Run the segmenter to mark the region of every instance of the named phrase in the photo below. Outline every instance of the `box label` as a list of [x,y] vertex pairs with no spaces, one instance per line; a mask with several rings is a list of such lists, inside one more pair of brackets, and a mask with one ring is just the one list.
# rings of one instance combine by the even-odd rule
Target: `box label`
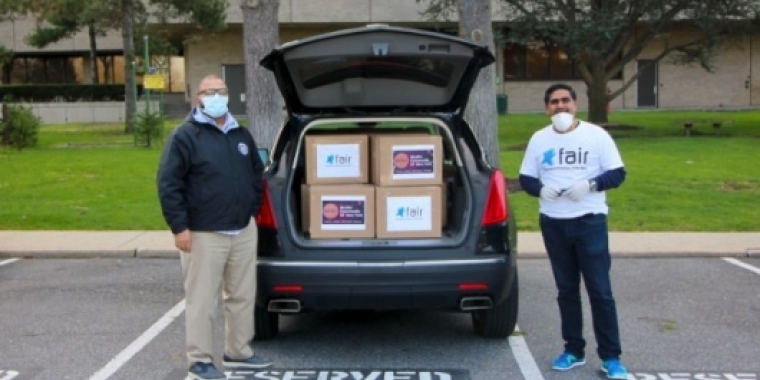
[[321,230],[366,230],[366,198],[363,196],[345,196],[337,197],[323,196],[321,199]]
[[428,231],[432,230],[432,196],[405,196],[403,197],[388,197],[386,200],[386,221],[387,231]]
[[357,178],[361,176],[360,163],[360,144],[319,144],[316,148],[316,178]]
[[435,178],[435,145],[401,145],[392,147],[393,167],[393,173],[392,177],[394,180],[413,179],[431,179]]

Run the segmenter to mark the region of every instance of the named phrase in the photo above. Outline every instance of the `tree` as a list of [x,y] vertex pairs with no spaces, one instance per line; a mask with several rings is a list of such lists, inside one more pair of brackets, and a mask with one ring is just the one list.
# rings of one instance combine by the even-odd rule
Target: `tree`
[[136,133],[136,126],[137,106],[135,100],[137,96],[136,91],[136,78],[130,73],[134,73],[135,55],[134,32],[134,21],[133,0],[120,0],[120,6],[119,13],[123,47],[125,80],[125,133]]
[[[472,89],[465,112],[465,119],[473,129],[476,136],[485,150],[486,156],[490,164],[495,167],[500,168],[500,154],[498,138],[498,120],[495,93],[495,72],[494,65],[490,65],[482,69]],[[491,0],[457,0],[460,35],[467,37],[480,44],[487,45],[490,51],[495,54],[495,47],[491,13]]]
[[[498,139],[498,120],[495,94],[495,70],[493,64],[482,69],[472,89],[465,112],[465,119],[482,145],[489,163],[495,167],[500,168],[500,153]],[[423,14],[426,18],[437,20],[450,20],[456,11],[458,18],[460,36],[470,39],[480,44],[487,45],[490,51],[495,54],[494,36],[492,22],[491,0],[417,0],[417,2],[428,1],[428,7]]]
[[[86,28],[89,38],[90,82],[96,85],[99,81],[97,59],[97,37],[105,35],[106,30],[113,25],[111,10],[106,6],[106,2],[99,0],[49,0],[43,3],[32,1],[28,2],[28,10],[34,14],[39,23],[33,32],[25,37],[25,41],[32,47],[43,48],[53,43],[72,37]],[[43,27],[42,21],[47,22]]]
[[259,61],[279,43],[279,25],[278,20],[279,0],[239,0],[243,15],[246,90],[246,114],[248,121],[248,126],[260,148],[270,148],[277,132],[283,123],[283,112],[284,102],[274,77],[270,72],[260,66]]
[[[126,121],[125,132],[129,133],[133,132],[137,106],[133,103],[135,83],[131,74],[136,60],[135,47],[135,37],[142,41],[143,34],[149,34],[154,40],[152,44],[166,46],[168,42],[160,36],[168,20],[179,20],[196,25],[198,30],[216,32],[225,29],[226,0],[36,0],[2,0],[20,4],[16,8],[32,13],[41,22],[46,22],[48,26],[38,28],[27,40],[31,43],[50,43],[71,37],[78,32],[86,28],[90,35],[90,52],[93,82],[97,84],[97,65],[94,58],[98,49],[94,38],[109,31],[121,29],[124,53],[124,60],[126,107]],[[138,26],[142,26],[142,33],[136,37]],[[149,28],[149,22],[157,22]]]
[[607,122],[606,104],[635,83],[640,73],[649,67],[641,67],[638,72],[626,77],[621,88],[607,95],[608,82],[622,71],[625,65],[635,60],[645,48],[657,48],[657,55],[649,62],[650,66],[666,58],[675,64],[699,64],[709,72],[715,70],[711,60],[717,47],[757,31],[758,0],[534,0],[530,1],[503,0],[508,19],[512,21],[506,39],[520,43],[538,39],[557,46],[569,55],[587,87],[587,94],[589,102],[589,120],[597,122]]
[[[525,44],[538,41],[559,48],[569,56],[587,87],[590,121],[607,122],[606,104],[621,94],[637,81],[639,73],[666,58],[676,64],[699,64],[709,72],[714,69],[711,59],[716,48],[723,44],[758,32],[758,0],[500,0],[509,26],[503,40],[508,43]],[[648,66],[642,66],[638,72],[625,77],[620,88],[608,94],[608,82],[622,71],[625,65],[637,59],[645,48],[658,50]],[[449,7],[452,0],[431,0],[433,4],[427,10],[440,13]],[[677,33],[685,30],[689,33]]]
[[[0,22],[11,20],[18,14],[21,8],[21,0],[0,0]],[[10,62],[13,56],[13,51],[4,46],[0,45],[0,68],[4,68],[4,66]]]

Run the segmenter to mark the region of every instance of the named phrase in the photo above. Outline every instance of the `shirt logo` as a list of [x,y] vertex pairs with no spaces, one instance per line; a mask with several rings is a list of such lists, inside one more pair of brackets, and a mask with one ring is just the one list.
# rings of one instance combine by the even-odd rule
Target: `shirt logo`
[[553,148],[543,152],[543,158],[541,162],[542,165],[553,166],[555,165],[555,156],[558,160],[557,164],[561,166],[574,165],[588,165],[588,159],[589,151],[585,150],[581,147],[576,150],[568,150],[564,148],[560,148],[558,152]]
[[241,142],[240,142],[237,147],[239,152],[243,155],[245,156],[248,155],[249,151],[249,149],[247,145],[245,143]]
[[555,148],[554,150],[553,148],[548,150],[543,153],[543,161],[541,162],[542,166],[543,164],[551,166],[555,165],[554,164],[553,162],[555,154]]

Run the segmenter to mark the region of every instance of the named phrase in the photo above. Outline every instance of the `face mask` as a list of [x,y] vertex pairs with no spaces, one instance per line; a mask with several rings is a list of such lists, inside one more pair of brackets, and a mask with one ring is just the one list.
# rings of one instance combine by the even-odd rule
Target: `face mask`
[[202,98],[203,102],[203,112],[207,115],[212,118],[219,118],[227,114],[228,110],[228,97],[216,94],[212,96],[207,96]]
[[555,129],[560,132],[565,132],[570,128],[573,123],[574,117],[572,114],[565,112],[560,112],[551,117],[552,122]]

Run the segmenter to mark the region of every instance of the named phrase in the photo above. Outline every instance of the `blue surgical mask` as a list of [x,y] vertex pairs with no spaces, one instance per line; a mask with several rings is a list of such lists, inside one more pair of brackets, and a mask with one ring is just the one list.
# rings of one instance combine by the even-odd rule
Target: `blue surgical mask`
[[207,115],[212,118],[219,118],[227,114],[228,110],[228,96],[221,96],[218,94],[210,96],[206,96],[202,98],[203,102],[203,112]]

